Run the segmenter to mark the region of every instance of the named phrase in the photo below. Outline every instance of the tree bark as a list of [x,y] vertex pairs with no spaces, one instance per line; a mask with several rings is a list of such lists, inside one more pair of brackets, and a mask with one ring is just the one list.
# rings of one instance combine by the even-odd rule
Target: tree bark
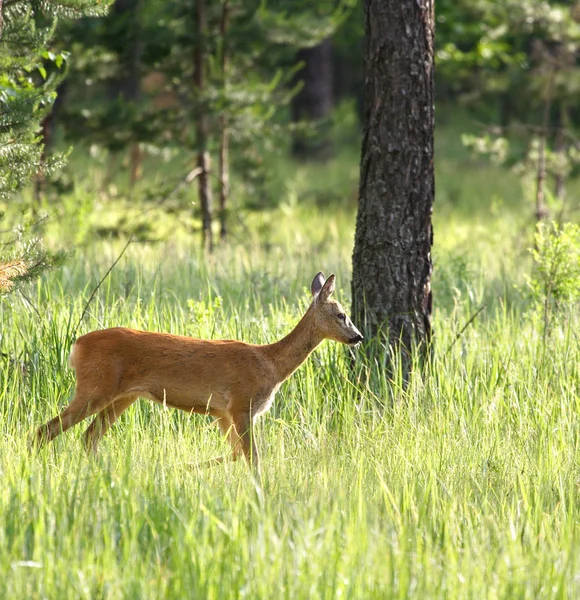
[[204,95],[206,83],[205,78],[205,38],[207,26],[206,21],[206,11],[205,0],[196,0],[197,43],[195,47],[194,58],[194,83],[198,94],[197,117],[197,145],[198,149],[197,160],[197,165],[200,170],[199,181],[199,198],[202,216],[202,247],[210,253],[213,249],[212,220],[212,196],[211,183],[209,178],[210,168],[210,155],[208,149],[208,127]]
[[[143,47],[140,16],[141,6],[141,0],[116,0],[112,7],[108,22],[116,33],[114,45],[114,49],[117,54],[119,70],[117,74],[109,83],[109,95],[113,101],[115,107],[119,103],[135,108],[141,96],[141,59]],[[129,142],[129,187],[131,192],[141,175],[141,168],[142,156],[139,139],[135,131],[134,123],[131,123],[131,138]]]
[[46,183],[46,176],[44,168],[49,152],[52,148],[53,144],[53,135],[55,123],[62,108],[67,88],[67,81],[63,80],[57,88],[57,95],[51,110],[42,121],[40,135],[42,142],[42,149],[40,157],[40,166],[34,180],[34,196],[36,207],[40,204],[45,191]]
[[554,195],[557,200],[564,201],[566,194],[566,174],[563,166],[566,161],[567,143],[565,132],[569,125],[569,118],[567,105],[563,101],[560,106],[558,129],[555,142],[555,152],[559,159],[558,164],[557,172],[554,179]]
[[[223,242],[227,236],[227,216],[229,196],[229,136],[228,125],[226,116],[222,115],[220,118],[220,137],[219,160],[219,183],[220,187],[219,204],[220,238]],[[222,82],[224,94],[227,86],[228,67],[229,61],[227,42],[227,34],[229,23],[229,0],[224,0],[222,7],[222,15],[220,25],[220,32],[222,40],[222,53],[221,60]]]
[[372,338],[400,352],[404,371],[407,375],[412,354],[418,345],[424,352],[431,339],[432,296],[430,283],[432,270],[431,249],[433,239],[431,217],[434,198],[434,0],[365,0],[365,116],[360,168],[359,201],[353,259],[352,295],[354,320]]
[[108,21],[112,27],[117,28],[117,35],[121,38],[116,40],[114,48],[118,56],[119,72],[109,83],[110,96],[115,100],[119,99],[125,102],[136,103],[140,96],[140,71],[142,48],[140,25],[140,6],[141,0],[116,0],[112,7],[111,13]]
[[300,157],[328,158],[332,150],[329,132],[325,130],[323,120],[329,117],[333,107],[333,74],[332,43],[330,37],[315,47],[298,50],[297,61],[305,63],[297,74],[296,81],[302,83],[302,87],[292,100],[292,118],[294,123],[305,121],[318,122],[322,128],[313,135],[308,135],[304,132],[296,132],[293,141],[293,154]]
[[541,222],[548,216],[549,212],[545,202],[546,159],[546,148],[550,127],[550,118],[552,105],[553,89],[553,73],[551,73],[547,83],[546,96],[544,104],[544,111],[541,134],[539,142],[537,170],[536,175],[536,207],[535,214],[537,222]]

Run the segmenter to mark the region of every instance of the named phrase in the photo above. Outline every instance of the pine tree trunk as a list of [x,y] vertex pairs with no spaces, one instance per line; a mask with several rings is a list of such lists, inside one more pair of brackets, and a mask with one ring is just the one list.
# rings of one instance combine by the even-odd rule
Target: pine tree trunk
[[46,184],[46,178],[45,167],[48,151],[52,141],[53,119],[53,114],[51,111],[43,120],[41,124],[40,137],[42,141],[41,146],[42,146],[39,169],[35,176],[33,189],[34,201],[34,209],[36,209],[40,204],[44,195]]
[[[112,27],[118,28],[117,35],[118,40],[114,46],[118,56],[118,74],[109,83],[109,94],[113,101],[136,107],[141,95],[141,58],[143,46],[140,20],[141,0],[116,0],[112,7],[108,21]],[[141,169],[142,155],[139,140],[134,131],[134,125],[131,124],[133,130],[129,144],[129,187],[131,192],[141,175]]]
[[[561,201],[565,199],[566,193],[566,178],[564,172],[558,172],[554,177],[554,195],[555,199]],[[560,163],[564,162],[565,158],[561,159],[566,156],[566,143],[563,135],[559,133],[556,139],[555,148],[555,153],[559,158]]]
[[562,101],[559,112],[559,120],[555,143],[555,152],[558,159],[558,167],[554,183],[554,194],[556,199],[564,202],[566,194],[566,176],[562,166],[566,163],[567,143],[565,132],[569,125],[569,118],[567,105]]
[[431,340],[431,249],[433,237],[431,219],[434,196],[433,140],[434,134],[434,0],[401,1],[397,0],[365,0],[365,117],[360,169],[359,200],[354,250],[352,291],[354,320],[370,336],[400,351],[405,374],[410,366],[410,358],[417,345],[425,350]]
[[547,83],[546,96],[544,107],[544,112],[541,135],[539,140],[538,159],[536,177],[536,206],[535,215],[538,222],[540,222],[547,218],[549,213],[545,200],[545,185],[547,165],[546,164],[547,139],[550,131],[550,119],[552,103],[553,87],[553,75],[551,75]]
[[[223,114],[220,118],[220,138],[219,161],[219,183],[220,187],[219,206],[220,234],[220,239],[225,240],[227,236],[227,217],[229,197],[229,135],[227,119]],[[229,0],[224,0],[222,7],[222,16],[220,26],[220,30],[222,41],[222,50],[221,65],[224,93],[227,86],[228,68],[229,58],[227,44],[227,34],[229,23]]]
[[546,160],[546,136],[545,131],[541,135],[538,152],[538,159],[536,177],[536,189],[535,204],[536,202],[535,214],[537,222],[543,221],[548,215],[545,199]]
[[206,11],[205,0],[196,0],[197,42],[194,55],[194,80],[199,100],[197,110],[197,145],[198,149],[197,160],[197,165],[200,170],[199,181],[199,198],[202,216],[202,247],[209,252],[213,251],[212,217],[212,196],[211,183],[209,178],[210,168],[210,157],[208,149],[208,128],[206,110],[203,100],[206,86],[205,75],[205,45],[204,38],[206,34]]
[[227,220],[229,196],[229,134],[225,117],[220,117],[220,137],[219,160],[219,177],[220,181],[219,210],[220,232],[220,238],[223,242],[227,237]]
[[46,176],[44,168],[48,155],[53,145],[53,135],[55,122],[62,107],[66,93],[67,87],[67,81],[63,80],[57,89],[57,95],[51,111],[42,121],[40,135],[42,142],[42,150],[40,158],[40,168],[34,179],[34,191],[35,207],[39,206],[45,191],[46,185]]
[[297,75],[296,80],[302,83],[302,88],[292,100],[292,114],[293,122],[310,121],[319,122],[320,127],[312,136],[302,132],[296,132],[293,141],[293,152],[296,156],[305,157],[327,158],[332,150],[328,129],[323,121],[329,117],[333,107],[333,74],[332,43],[330,38],[316,46],[299,50],[296,61],[305,63]]
[[115,99],[120,99],[125,102],[136,103],[140,96],[140,70],[142,47],[139,12],[141,0],[116,0],[112,7],[108,22],[119,29],[118,33],[121,37],[116,44],[116,49],[118,56],[119,70],[118,75],[110,83],[110,95]]

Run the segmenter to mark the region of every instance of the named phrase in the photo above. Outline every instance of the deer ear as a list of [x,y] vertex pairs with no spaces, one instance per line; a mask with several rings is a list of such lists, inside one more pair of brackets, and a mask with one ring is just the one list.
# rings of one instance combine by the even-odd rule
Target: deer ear
[[314,278],[311,285],[311,292],[314,297],[319,294],[325,282],[325,278],[322,272],[319,272]]
[[335,274],[331,274],[324,284],[319,294],[319,301],[326,302],[330,296],[331,296],[335,289]]

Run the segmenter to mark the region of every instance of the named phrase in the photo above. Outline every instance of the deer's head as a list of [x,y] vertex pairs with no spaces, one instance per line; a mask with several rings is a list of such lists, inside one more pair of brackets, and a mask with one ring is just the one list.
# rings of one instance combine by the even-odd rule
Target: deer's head
[[313,298],[311,309],[313,311],[314,325],[321,334],[325,338],[349,345],[356,345],[363,341],[363,335],[354,325],[339,302],[330,298],[335,289],[335,274],[325,280],[324,276],[320,271],[314,278],[311,285],[311,291]]

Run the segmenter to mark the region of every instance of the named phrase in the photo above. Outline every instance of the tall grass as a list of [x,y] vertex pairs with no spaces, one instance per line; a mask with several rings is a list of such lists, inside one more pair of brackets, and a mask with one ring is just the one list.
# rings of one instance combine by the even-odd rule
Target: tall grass
[[[525,598],[572,598],[580,596],[579,505],[580,356],[577,313],[562,314],[545,342],[521,287],[531,266],[521,236],[523,205],[496,213],[488,197],[471,219],[467,211],[453,212],[445,200],[435,225],[435,354],[424,378],[416,374],[406,390],[379,371],[367,381],[353,377],[350,351],[326,341],[281,389],[271,412],[260,421],[257,434],[262,457],[262,479],[254,479],[243,461],[208,469],[198,466],[204,460],[227,452],[227,445],[210,421],[141,401],[125,413],[103,440],[98,457],[86,458],[81,442],[82,426],[65,433],[40,455],[30,455],[26,441],[37,426],[56,414],[69,400],[75,381],[65,364],[74,336],[96,328],[119,325],[211,338],[237,338],[262,344],[279,338],[295,325],[309,301],[307,287],[316,271],[337,272],[339,299],[348,305],[354,207],[319,208],[288,201],[266,215],[248,217],[250,230],[267,232],[268,244],[249,237],[203,260],[185,236],[157,244],[133,244],[99,291],[79,331],[74,330],[90,292],[122,247],[122,240],[85,243],[60,271],[47,276],[23,297],[1,301],[0,454],[0,597],[5,598]],[[487,307],[457,340],[456,335],[481,304]],[[50,231],[54,243],[71,225],[64,220]],[[455,185],[468,187],[468,172]]]

